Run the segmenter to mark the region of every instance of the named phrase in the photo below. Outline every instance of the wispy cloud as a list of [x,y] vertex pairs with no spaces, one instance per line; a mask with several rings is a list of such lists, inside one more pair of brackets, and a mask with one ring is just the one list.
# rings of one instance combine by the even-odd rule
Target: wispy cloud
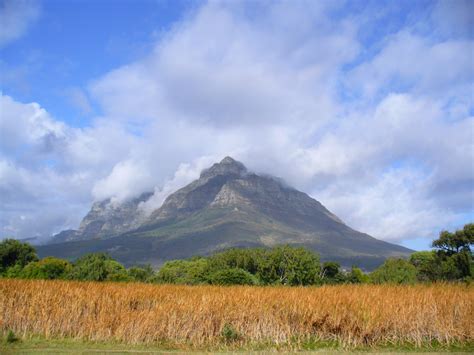
[[0,48],[17,39],[24,35],[32,24],[37,20],[40,14],[40,7],[38,2],[34,0],[3,0],[0,4]]

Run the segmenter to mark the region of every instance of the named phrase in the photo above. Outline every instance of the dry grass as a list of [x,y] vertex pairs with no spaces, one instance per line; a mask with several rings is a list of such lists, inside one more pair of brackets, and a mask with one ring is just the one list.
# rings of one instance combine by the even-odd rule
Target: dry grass
[[[458,285],[377,286],[373,285],[355,286],[329,286],[314,288],[184,286],[52,281],[31,281],[2,279],[0,283],[0,328],[3,333],[12,329],[20,337],[40,336],[46,338],[72,338],[93,341],[117,341],[130,344],[158,342],[196,347],[215,346],[231,342],[237,346],[253,343],[291,344],[295,347],[309,339],[335,341],[344,346],[372,345],[408,343],[418,346],[432,342],[448,345],[454,343],[472,343],[474,338],[474,287]],[[232,334],[223,335],[223,328]]]

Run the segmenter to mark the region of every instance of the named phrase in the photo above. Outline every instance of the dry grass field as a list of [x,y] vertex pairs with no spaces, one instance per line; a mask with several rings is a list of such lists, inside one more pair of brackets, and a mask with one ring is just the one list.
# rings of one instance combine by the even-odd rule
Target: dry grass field
[[414,286],[368,285],[327,286],[306,288],[266,287],[226,287],[154,285],[131,283],[104,283],[61,281],[33,281],[1,279],[0,284],[0,326],[3,334],[11,330],[22,340],[37,336],[47,339],[71,338],[87,341],[106,341],[134,344],[166,343],[181,347],[197,348],[214,347],[227,344],[237,347],[260,343],[287,345],[296,348],[309,340],[335,342],[347,348],[393,344],[411,344],[416,348],[428,343],[449,344],[472,344],[474,337],[474,287],[462,285],[418,285]]

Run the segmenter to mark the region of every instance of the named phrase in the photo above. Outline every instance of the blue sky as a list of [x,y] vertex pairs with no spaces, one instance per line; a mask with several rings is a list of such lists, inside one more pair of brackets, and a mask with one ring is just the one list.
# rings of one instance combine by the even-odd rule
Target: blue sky
[[148,206],[150,210],[159,206],[166,195],[197,177],[201,169],[226,155],[232,155],[256,171],[275,174],[319,200],[351,226],[376,237],[419,249],[426,248],[441,229],[453,229],[473,220],[474,181],[473,138],[473,2],[460,0],[446,1],[164,1],[154,0],[55,1],[1,0],[0,60],[2,100],[0,104],[0,179],[2,236],[45,238],[63,229],[75,228],[94,200],[109,198],[120,201],[144,191],[156,191]]
[[[153,42],[175,22],[181,18],[186,10],[194,6],[192,1],[167,1],[141,0],[136,7],[133,1],[125,0],[84,1],[76,0],[70,1],[51,0],[30,3],[38,8],[38,15],[25,35],[10,43],[2,49],[2,65],[7,69],[20,71],[21,76],[9,78],[2,83],[4,92],[9,93],[22,101],[36,101],[47,107],[51,114],[75,125],[87,125],[94,112],[85,112],[65,98],[64,90],[78,89],[86,87],[90,81],[113,69],[126,64],[144,55],[151,50]],[[95,111],[101,108],[93,107]]]

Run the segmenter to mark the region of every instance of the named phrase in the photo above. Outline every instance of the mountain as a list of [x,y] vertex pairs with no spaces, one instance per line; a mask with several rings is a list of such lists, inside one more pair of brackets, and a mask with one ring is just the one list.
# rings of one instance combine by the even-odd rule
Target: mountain
[[242,163],[226,156],[222,161],[203,171],[198,179],[167,197],[162,206],[148,215],[144,214],[141,204],[149,199],[153,194],[147,193],[123,203],[107,200],[95,203],[77,230],[64,231],[54,237],[52,244],[39,247],[38,251],[41,256],[50,255],[73,259],[85,253],[101,251],[107,252],[126,265],[141,263],[160,264],[167,260],[209,254],[233,247],[270,247],[282,244],[304,246],[319,253],[322,260],[334,260],[347,267],[356,264],[368,270],[380,265],[387,257],[409,255],[412,251],[403,247],[378,240],[366,234],[353,230],[317,201],[306,194],[288,186],[274,177],[258,175],[248,171]]
[[154,193],[148,192],[142,194],[138,197],[119,203],[109,198],[105,200],[94,203],[91,209],[83,219],[78,230],[69,230],[63,231],[53,237],[53,243],[82,240],[103,238],[123,233],[137,228],[146,221],[146,216],[142,213],[140,213],[139,206],[142,202],[146,202]]

